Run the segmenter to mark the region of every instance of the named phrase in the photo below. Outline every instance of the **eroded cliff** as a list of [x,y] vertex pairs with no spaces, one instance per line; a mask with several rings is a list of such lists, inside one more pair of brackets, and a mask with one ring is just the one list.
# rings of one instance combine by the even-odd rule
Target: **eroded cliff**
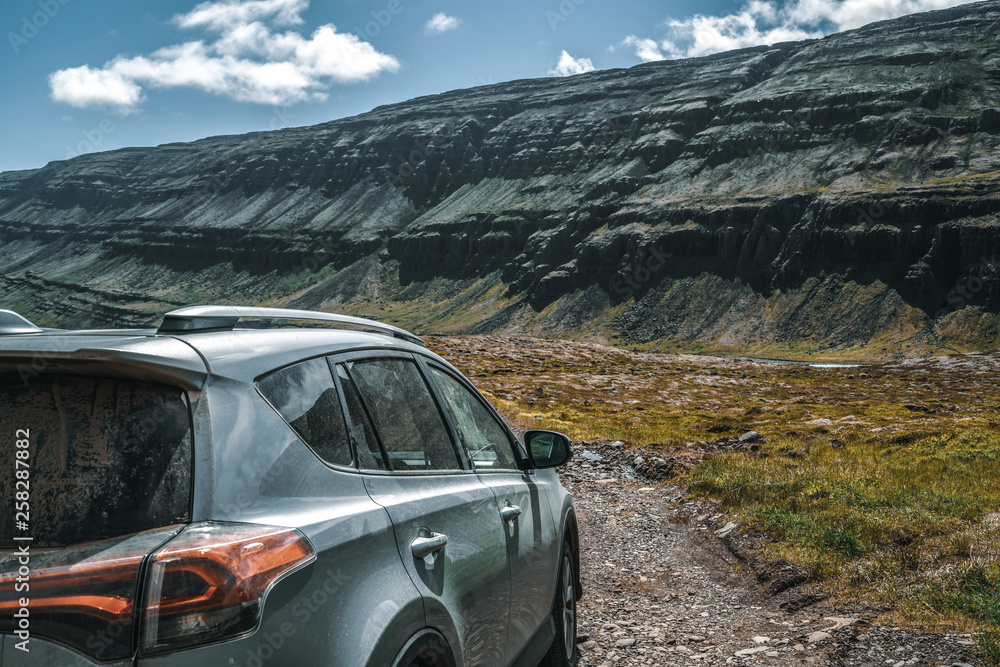
[[34,170],[0,174],[0,272],[5,304],[47,325],[146,323],[177,303],[271,303],[373,315],[427,332],[517,330],[675,348],[791,354],[823,351],[874,356],[996,346],[1000,296],[1000,2],[992,1],[889,21],[825,38],[557,79],[517,81],[420,98],[324,125],[87,155]]

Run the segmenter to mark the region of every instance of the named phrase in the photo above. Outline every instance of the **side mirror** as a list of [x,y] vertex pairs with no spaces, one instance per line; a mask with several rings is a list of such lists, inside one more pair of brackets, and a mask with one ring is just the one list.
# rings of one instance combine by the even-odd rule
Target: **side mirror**
[[531,467],[535,469],[544,469],[558,467],[569,461],[573,454],[570,437],[554,431],[530,430],[524,433],[524,440],[528,453]]

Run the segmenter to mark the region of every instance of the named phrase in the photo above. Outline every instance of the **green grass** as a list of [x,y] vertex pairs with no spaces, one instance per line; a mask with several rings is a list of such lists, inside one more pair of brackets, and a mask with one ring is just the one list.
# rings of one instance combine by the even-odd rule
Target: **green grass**
[[820,573],[838,572],[848,558],[918,550],[921,540],[954,533],[980,521],[988,511],[1000,505],[1000,433],[975,431],[928,438],[909,448],[894,447],[891,438],[869,437],[839,449],[829,447],[813,450],[805,459],[791,459],[781,456],[799,442],[785,439],[765,446],[766,459],[734,455],[708,460],[692,472],[688,485],[693,493],[716,498],[744,515],[751,524],[800,549]]
[[782,456],[799,443],[786,439],[765,445],[762,459],[733,454],[706,461],[692,471],[688,484],[693,494],[718,499],[748,526],[774,538],[763,552],[768,557],[790,559],[807,568],[812,577],[840,596],[892,605],[891,621],[902,620],[919,626],[977,632],[980,651],[987,664],[1000,664],[1000,567],[997,563],[997,532],[982,525],[985,517],[1000,506],[1000,434],[995,430],[973,430],[930,436],[900,448],[892,438],[873,436],[837,448],[814,449],[802,460]]

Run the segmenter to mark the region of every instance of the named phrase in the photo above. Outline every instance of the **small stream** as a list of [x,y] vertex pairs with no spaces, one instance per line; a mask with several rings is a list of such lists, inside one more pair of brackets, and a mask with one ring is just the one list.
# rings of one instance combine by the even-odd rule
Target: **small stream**
[[798,361],[774,359],[757,358],[742,356],[723,356],[718,358],[748,361],[765,364],[805,366],[816,368],[856,368],[863,367],[865,364],[831,363],[833,362],[818,362]]

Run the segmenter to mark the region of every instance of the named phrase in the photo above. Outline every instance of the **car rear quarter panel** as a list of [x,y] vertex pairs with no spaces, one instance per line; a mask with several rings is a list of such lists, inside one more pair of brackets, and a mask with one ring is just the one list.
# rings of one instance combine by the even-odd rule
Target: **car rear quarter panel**
[[378,648],[387,665],[409,637],[423,627],[424,619],[420,595],[405,571],[396,546],[393,528],[385,509],[372,501],[358,473],[331,467],[321,462],[253,388],[244,382],[212,376],[203,390],[199,409],[206,414],[194,418],[207,432],[196,432],[196,460],[205,462],[195,473],[196,519],[256,523],[297,528],[307,537],[317,552],[317,561],[275,586],[265,604],[262,626],[253,636],[218,646],[182,652],[195,662],[173,656],[140,660],[139,665],[239,665],[262,664],[362,666],[369,663]]

